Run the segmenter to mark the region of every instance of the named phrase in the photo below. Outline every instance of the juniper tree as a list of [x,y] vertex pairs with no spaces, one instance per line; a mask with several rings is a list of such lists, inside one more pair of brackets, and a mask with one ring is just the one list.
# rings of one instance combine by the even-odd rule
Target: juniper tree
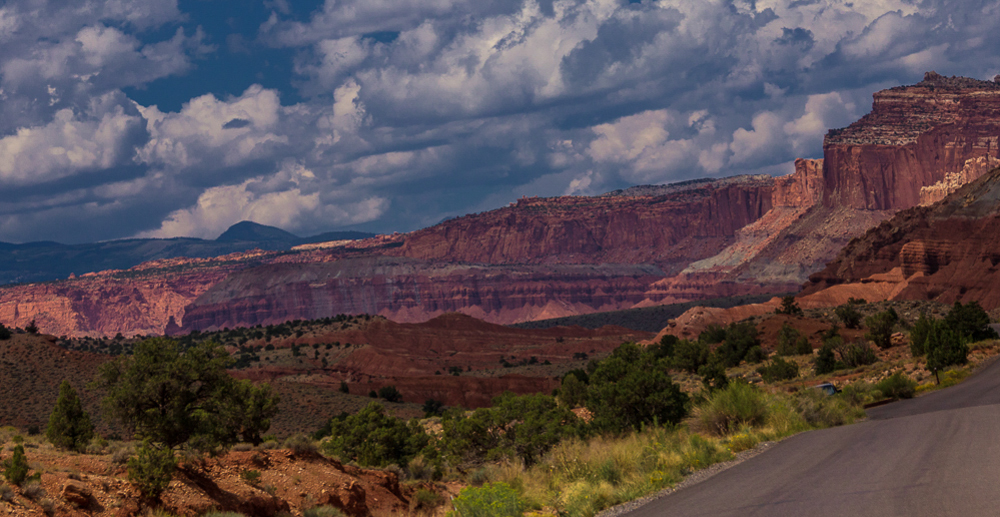
[[94,427],[88,414],[83,408],[79,397],[68,381],[64,380],[60,385],[58,398],[49,419],[46,436],[51,443],[58,448],[83,452],[94,435]]

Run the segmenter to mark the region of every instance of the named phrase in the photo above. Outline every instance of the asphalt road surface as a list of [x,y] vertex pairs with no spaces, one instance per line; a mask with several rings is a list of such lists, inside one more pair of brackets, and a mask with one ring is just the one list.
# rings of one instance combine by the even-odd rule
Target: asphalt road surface
[[631,517],[698,516],[1000,516],[1000,360],[959,385],[918,398],[869,409],[869,420],[853,425],[804,433],[787,439],[767,451],[697,484],[653,501],[625,515]]

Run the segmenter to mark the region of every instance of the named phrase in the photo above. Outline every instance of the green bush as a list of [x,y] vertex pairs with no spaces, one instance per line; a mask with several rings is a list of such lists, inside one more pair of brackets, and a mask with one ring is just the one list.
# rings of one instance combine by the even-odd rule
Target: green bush
[[331,421],[331,439],[323,443],[323,450],[327,454],[339,457],[343,461],[355,461],[364,466],[384,467],[391,464],[404,465],[428,444],[429,438],[420,425],[415,421],[408,423],[399,418],[386,414],[384,406],[377,402],[372,402],[358,413],[341,419]]
[[61,383],[57,400],[49,419],[46,436],[51,443],[58,448],[80,452],[84,452],[94,434],[94,427],[88,414],[83,410],[81,402],[77,394],[68,381],[65,380]]
[[710,345],[720,343],[726,339],[726,329],[718,324],[710,324],[699,334],[698,341]]
[[751,348],[762,345],[759,337],[759,333],[753,322],[748,320],[743,322],[730,324],[726,330],[726,336],[720,347],[715,351],[723,360],[725,367],[734,367],[739,365],[745,358]]
[[260,481],[262,476],[258,470],[252,469],[247,469],[240,472],[240,477],[247,483],[255,487]]
[[778,344],[776,350],[776,354],[780,356],[806,355],[812,353],[812,349],[807,338],[797,330],[787,323],[784,323],[778,334]]
[[866,343],[862,342],[855,342],[857,343],[844,344],[837,348],[837,353],[839,357],[839,362],[846,368],[852,368],[865,365],[873,364],[878,361],[877,353]]
[[147,440],[137,448],[135,456],[128,459],[127,473],[129,481],[137,487],[144,498],[157,499],[167,487],[177,466],[177,460],[171,448],[155,445]]
[[927,355],[927,369],[934,373],[936,380],[940,383],[939,372],[949,366],[967,364],[969,349],[957,333],[950,328],[945,321],[938,321],[933,323],[931,329],[926,338],[925,348]]
[[816,389],[808,389],[797,392],[794,396],[793,401],[795,410],[810,426],[819,427],[830,427],[848,424],[859,418],[864,417],[864,411],[858,406],[853,405],[848,399],[838,395],[830,396]]
[[697,372],[701,366],[707,364],[710,354],[710,350],[707,342],[698,341],[682,340],[674,345],[674,354],[671,360],[671,366],[678,369],[684,370],[693,374]]
[[927,337],[931,330],[934,324],[934,319],[928,317],[925,313],[921,313],[911,330],[909,336],[912,357],[918,357],[926,354],[926,347]]
[[719,435],[724,435],[738,430],[744,426],[753,426],[765,424],[768,416],[768,410],[766,396],[758,389],[744,382],[730,382],[726,387],[713,393],[699,406],[695,408],[693,415],[696,423],[702,428],[709,432]]
[[391,385],[382,387],[378,391],[378,396],[388,402],[392,403],[396,403],[402,401],[402,395],[395,386]]
[[571,372],[564,376],[561,383],[558,394],[558,398],[566,407],[571,408],[580,407],[586,403],[588,386],[582,380],[578,379],[576,375]]
[[770,364],[759,367],[756,371],[761,375],[764,381],[769,383],[784,380],[797,378],[799,373],[799,368],[797,363],[783,359],[782,357],[777,357],[772,360]]
[[504,458],[517,459],[529,467],[563,438],[580,435],[582,423],[567,407],[558,405],[553,397],[541,394],[517,396],[508,391],[494,399],[492,407],[476,409],[469,417],[457,412],[448,413],[442,420],[442,445],[445,453],[463,465],[475,465]]
[[782,297],[781,306],[775,310],[775,314],[783,314],[795,316],[802,316],[803,312],[796,302],[795,297],[790,295],[788,296]]
[[972,301],[965,305],[956,301],[944,320],[948,327],[953,331],[966,343],[989,339],[994,339],[998,337],[996,332],[988,326],[990,322],[988,315],[976,301]]
[[20,485],[27,479],[27,475],[29,470],[29,466],[25,456],[23,445],[16,445],[11,458],[3,462],[4,472],[4,476],[11,484]]
[[464,489],[452,501],[459,517],[521,517],[528,506],[514,489],[505,483],[493,483],[478,487],[468,487]]
[[596,428],[615,432],[631,429],[635,430],[652,423],[666,424],[678,422],[687,415],[688,398],[666,373],[668,364],[665,359],[656,359],[653,354],[644,353],[643,349],[634,343],[624,343],[609,356],[599,363],[590,377],[587,407],[593,414],[593,424]]
[[344,515],[341,511],[335,507],[327,505],[316,506],[303,511],[303,517],[343,517]]
[[704,386],[708,391],[712,391],[723,388],[728,384],[728,378],[726,374],[726,370],[722,363],[718,360],[713,360],[699,368],[698,373],[702,378],[702,382]]
[[767,352],[763,350],[762,346],[754,346],[747,352],[745,360],[749,364],[758,364],[762,362],[768,358]]
[[882,380],[875,384],[874,388],[880,392],[885,398],[892,399],[905,399],[912,398],[916,392],[917,382],[900,372],[897,372],[892,375]]
[[836,316],[843,324],[845,328],[852,329],[858,329],[863,315],[854,307],[854,304],[848,303],[838,306],[834,311]]
[[[843,365],[837,361],[835,352],[836,344],[830,340],[821,346],[814,360],[814,368],[817,375],[827,374],[843,367]],[[838,336],[835,340],[841,340]]]
[[879,348],[884,349],[891,347],[891,337],[894,327],[899,320],[897,313],[891,308],[887,310],[868,317],[864,320],[869,330],[864,337],[869,340],[875,343]]

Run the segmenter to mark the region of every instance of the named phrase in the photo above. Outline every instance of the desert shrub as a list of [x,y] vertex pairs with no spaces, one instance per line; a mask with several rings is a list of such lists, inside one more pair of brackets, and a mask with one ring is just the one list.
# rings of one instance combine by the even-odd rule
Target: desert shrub
[[816,389],[808,389],[797,392],[793,397],[794,410],[812,427],[832,427],[847,424],[864,416],[864,411],[858,406],[853,405],[849,400],[839,395],[830,396]]
[[650,345],[647,350],[658,358],[668,358],[674,356],[674,348],[679,341],[678,337],[668,334],[664,334],[658,343]]
[[856,309],[852,303],[847,303],[837,307],[834,312],[836,316],[843,324],[845,328],[852,329],[858,329],[863,315]]
[[418,455],[409,461],[407,465],[407,473],[409,478],[417,480],[431,480],[437,477],[438,471],[434,465],[423,455]]
[[446,454],[465,464],[477,464],[503,458],[519,460],[529,466],[533,464],[559,441],[567,437],[579,435],[582,423],[568,408],[559,405],[553,397],[541,394],[520,396],[507,392],[495,398],[491,407],[476,409],[469,417],[456,412],[448,415],[442,420],[442,444]]
[[378,390],[378,397],[383,399],[388,402],[393,403],[400,402],[402,399],[402,395],[395,386],[390,385],[382,387]]
[[668,364],[665,359],[656,359],[653,354],[646,353],[635,343],[624,343],[613,351],[612,355],[601,361],[591,375],[587,407],[593,414],[592,424],[597,428],[609,431],[636,429],[654,422],[660,424],[677,423],[687,415],[688,398],[670,378],[666,372]]
[[579,407],[586,403],[588,389],[586,384],[572,372],[564,376],[561,383],[558,394],[558,400],[567,407],[572,408]]
[[867,343],[861,342],[854,342],[856,343],[843,344],[836,349],[839,361],[845,368],[852,368],[865,365],[873,364],[879,360],[875,352]]
[[853,406],[861,407],[876,400],[876,396],[875,391],[872,385],[866,382],[856,382],[845,385],[837,396]]
[[414,495],[411,501],[411,508],[414,510],[432,510],[442,505],[445,500],[443,496],[433,491],[421,488]]
[[782,357],[777,357],[772,360],[770,364],[759,367],[756,371],[760,374],[765,382],[773,382],[797,378],[799,373],[799,368],[797,363],[783,359]]
[[782,298],[781,304],[779,308],[775,310],[775,314],[783,314],[795,316],[799,316],[803,315],[803,312],[796,302],[794,296],[789,295]]
[[231,448],[232,451],[241,452],[245,452],[254,450],[254,445],[247,443],[238,443]]
[[247,381],[235,381],[225,370],[233,360],[223,347],[208,341],[185,348],[178,342],[164,338],[151,338],[136,344],[132,356],[123,356],[101,366],[95,386],[108,390],[103,403],[106,413],[125,427],[134,430],[137,437],[165,445],[169,448],[188,442],[200,449],[235,443],[242,437],[243,441],[258,443],[260,434],[277,410],[277,401],[266,385],[254,386]]
[[934,318],[928,317],[925,313],[921,313],[911,330],[909,334],[910,347],[912,356],[917,357],[922,356],[926,354],[926,347],[927,337],[931,330],[934,324]]
[[708,391],[712,391],[723,388],[727,385],[729,380],[724,366],[721,361],[716,359],[711,361],[699,368],[698,373],[702,378],[703,385]]
[[297,456],[310,456],[318,454],[318,448],[315,442],[307,436],[303,434],[296,434],[287,438],[284,443],[284,447],[290,450]]
[[753,346],[747,353],[745,359],[748,364],[758,364],[762,362],[768,358],[767,352],[763,350],[762,346]]
[[112,462],[117,465],[125,465],[130,457],[135,453],[134,447],[130,445],[121,443],[112,446]]
[[33,480],[24,484],[21,490],[23,495],[30,500],[37,501],[46,495],[46,492],[39,481]]
[[864,320],[869,330],[864,337],[869,340],[875,343],[879,348],[884,349],[891,347],[891,337],[894,327],[899,320],[898,314],[891,308],[868,317]]
[[764,424],[768,416],[768,411],[766,395],[758,389],[744,382],[731,382],[724,388],[713,393],[700,405],[693,410],[693,418],[696,426],[708,432],[718,435],[724,435],[737,430],[744,426],[754,426]]
[[802,335],[799,331],[787,323],[784,323],[778,334],[778,344],[776,350],[776,354],[780,356],[804,355],[812,353],[812,349],[806,337]]
[[322,445],[323,451],[327,454],[339,457],[342,461],[355,461],[362,465],[382,467],[392,464],[405,464],[427,445],[429,438],[419,424],[415,420],[408,423],[396,417],[386,414],[384,406],[377,402],[372,402],[358,413],[331,422],[331,438]]
[[468,487],[464,489],[452,501],[456,510],[461,517],[520,517],[527,508],[527,504],[522,499],[515,489],[504,483],[493,483],[478,487]]
[[939,372],[948,366],[966,364],[969,350],[968,346],[964,343],[958,334],[950,328],[945,321],[938,321],[933,323],[926,339],[925,346],[927,357],[927,369],[934,373],[939,384],[940,382]]
[[669,360],[672,367],[683,370],[693,374],[697,372],[699,368],[707,363],[710,355],[710,350],[707,342],[699,341],[682,340],[674,345],[674,356]]
[[345,380],[341,380],[340,383],[339,388],[339,392],[346,394],[350,394],[350,390],[348,385]]
[[706,328],[699,334],[698,341],[710,345],[720,343],[726,339],[726,331],[725,327],[714,323],[706,326]]
[[156,445],[147,440],[137,449],[135,455],[127,460],[127,473],[129,481],[135,485],[144,498],[157,499],[167,487],[177,466],[177,460],[171,448]]
[[759,333],[753,322],[748,320],[743,322],[735,323],[730,324],[726,329],[726,336],[721,345],[715,352],[721,357],[725,366],[730,367],[738,366],[745,358],[750,349],[761,344],[759,337]]
[[4,472],[4,477],[11,483],[15,485],[21,485],[27,479],[27,475],[29,470],[29,466],[24,453],[24,447],[21,445],[16,445],[11,458],[3,462]]
[[434,399],[426,399],[422,407],[425,417],[429,417],[440,416],[443,412],[445,408],[444,403],[438,400]]
[[2,324],[0,324],[0,341],[5,340],[7,340],[11,338],[11,332],[7,327]]
[[882,380],[875,384],[874,388],[880,392],[885,398],[894,399],[905,399],[912,398],[915,394],[917,383],[913,380],[900,372],[897,372],[892,375]]
[[252,469],[247,469],[240,472],[240,477],[247,483],[251,485],[256,486],[260,482],[262,474],[258,470]]
[[15,498],[16,494],[13,488],[8,485],[4,484],[0,484],[0,501],[8,502],[12,502]]
[[303,511],[303,517],[343,517],[344,515],[340,510],[335,507],[327,505],[317,506]]
[[998,337],[996,332],[989,325],[989,316],[975,300],[964,305],[956,301],[944,320],[948,327],[954,332],[965,342],[972,342],[987,339],[994,339]]
[[46,435],[47,439],[57,448],[84,452],[94,435],[94,427],[88,414],[84,411],[79,397],[68,381],[63,380],[60,386],[58,398],[49,419]]

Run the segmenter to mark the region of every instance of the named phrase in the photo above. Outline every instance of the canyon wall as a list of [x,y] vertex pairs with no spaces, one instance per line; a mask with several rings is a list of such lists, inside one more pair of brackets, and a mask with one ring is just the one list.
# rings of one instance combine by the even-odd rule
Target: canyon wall
[[852,286],[859,291],[869,285],[893,284],[887,298],[894,299],[935,300],[945,303],[978,301],[987,309],[1000,308],[1000,180],[1000,168],[964,186],[934,205],[917,207],[903,211],[853,241],[823,270],[813,275],[804,290],[804,294],[822,293],[826,289]]

